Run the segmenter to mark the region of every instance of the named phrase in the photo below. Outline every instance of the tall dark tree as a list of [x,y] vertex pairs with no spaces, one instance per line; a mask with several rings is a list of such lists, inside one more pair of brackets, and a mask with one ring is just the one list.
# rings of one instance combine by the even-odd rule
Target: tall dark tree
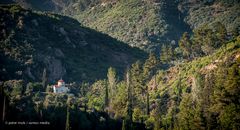
[[126,75],[127,92],[127,105],[126,109],[127,113],[126,120],[127,125],[126,123],[126,129],[127,129],[131,130],[133,126],[133,116],[132,118],[133,114],[133,89],[131,84],[131,80],[130,76],[131,74],[128,68]]
[[137,88],[137,93],[141,93],[143,90],[144,81],[143,80],[143,74],[142,65],[140,61],[135,62],[133,65],[132,63],[132,67],[130,71],[131,71],[131,80],[132,84],[136,90]]
[[113,98],[116,93],[116,83],[117,85],[116,70],[114,68],[110,67],[108,70],[107,76],[108,78],[108,88],[107,88],[109,92],[109,94],[107,91],[106,95],[107,97],[105,98],[109,98],[106,100],[109,100],[110,97],[110,104],[112,102]]
[[105,107],[106,109],[109,105],[109,92],[108,85],[105,85],[105,102],[104,100]]

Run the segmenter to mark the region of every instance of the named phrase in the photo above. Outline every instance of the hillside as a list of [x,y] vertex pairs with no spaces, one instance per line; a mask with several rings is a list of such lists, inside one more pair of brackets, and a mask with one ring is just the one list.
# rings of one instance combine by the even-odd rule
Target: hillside
[[25,0],[14,0],[26,8],[44,11],[50,11],[63,14],[68,15],[77,19],[83,24],[94,29],[108,34],[113,37],[125,42],[130,45],[148,51],[156,50],[157,54],[160,51],[163,44],[174,44],[173,39],[176,43],[184,32],[190,32],[194,29],[198,28],[207,24],[213,24],[216,22],[222,22],[222,24],[226,26],[228,32],[231,33],[235,31],[239,26],[239,10],[240,5],[239,1],[233,0],[228,1],[222,0],[202,0],[204,1],[196,0],[178,0],[180,1],[172,0],[152,0],[148,1],[138,0],[121,1],[111,0],[72,0],[68,1],[64,0],[54,0],[39,2],[32,0],[27,1]]
[[2,0],[1,2],[0,0],[0,4],[11,4],[16,3],[20,5],[26,9],[31,9],[41,11],[48,11],[56,13],[62,13],[66,12],[69,14],[73,14],[77,12],[82,11],[89,7],[102,1],[105,1],[103,0],[66,0],[43,0],[39,1],[33,0]]
[[150,93],[150,101],[153,105],[157,105],[159,117],[157,119],[161,120],[161,128],[190,129],[230,129],[239,128],[239,111],[239,95],[236,93],[239,93],[240,75],[240,39],[228,43],[226,47],[221,48],[211,55],[203,57],[200,57],[190,62],[182,63],[168,69],[167,71],[159,70],[149,83]]
[[149,1],[133,0],[128,1],[107,1],[92,7],[74,16],[76,18],[84,24],[90,27],[95,29],[106,33],[112,36],[133,46],[138,47],[146,51],[159,50],[163,43],[169,43],[173,40],[177,41],[184,31],[189,31],[187,26],[182,20],[179,15],[181,15],[177,8],[177,4],[173,1]]
[[145,57],[145,54],[136,48],[132,48],[121,42],[106,35],[87,28],[80,25],[80,23],[73,19],[68,17],[49,13],[33,12],[32,11],[23,9],[19,6],[14,5],[12,6],[1,6],[0,10],[1,26],[0,40],[1,70],[1,80],[6,80],[15,78],[19,79],[23,78],[32,81],[40,81],[45,67],[47,74],[48,80],[52,82],[60,78],[64,78],[68,81],[93,81],[105,77],[105,74],[110,66],[117,68],[118,72],[122,75],[125,67],[133,62],[137,59],[141,59]]
[[240,2],[236,0],[207,0],[201,1],[197,0],[195,1],[187,0],[183,0],[179,3],[178,7],[180,11],[184,14],[186,14],[185,21],[190,25],[192,29],[198,28],[207,24],[211,24],[215,22],[220,22],[224,25],[225,25],[229,33],[230,32],[234,32],[237,27],[239,31],[240,19],[239,17],[240,13]]
[[79,20],[82,24],[91,28],[105,33],[132,46],[137,47],[146,51],[151,51],[155,50],[159,53],[160,48],[163,43],[169,43],[173,40],[177,41],[184,31],[190,31],[188,26],[183,22],[183,18],[177,8],[178,3],[173,0],[169,1],[166,0],[162,1],[158,1],[150,0],[152,1],[133,0],[127,1],[105,0],[95,0],[87,1],[89,0],[67,1],[63,0],[57,1],[53,0],[49,1],[38,2],[31,0],[27,1],[23,0],[16,0],[16,2],[26,8],[30,8],[35,10],[46,11],[50,11],[72,16],[73,17]]
[[[29,83],[25,86],[22,80],[11,80],[0,83],[0,94],[1,105],[7,108],[5,120],[8,121],[16,120],[33,121],[44,121],[49,123],[49,125],[11,125],[5,124],[3,128],[9,129],[13,128],[32,129],[41,129],[43,128],[64,130],[66,128],[93,130],[91,129],[106,130],[119,130],[123,128],[136,130],[140,129],[144,130],[177,129],[236,129],[240,128],[239,121],[239,117],[240,111],[239,107],[240,55],[240,37],[228,42],[228,44],[216,50],[213,54],[195,59],[172,67],[167,70],[156,69],[156,74],[151,76],[149,73],[154,65],[159,65],[152,54],[143,64],[137,62],[132,65],[130,71],[127,70],[126,79],[118,81],[115,70],[112,68],[108,70],[108,78],[104,80],[99,80],[90,85],[86,83],[80,84],[72,84],[69,86],[71,94],[56,94],[51,92],[50,85],[45,91],[41,83]],[[4,97],[7,99],[5,104]]]
[[[240,37],[239,0],[44,0],[40,1],[34,0],[4,0],[0,2],[5,4],[0,6],[0,130],[14,129],[35,130],[39,129],[66,130],[205,130],[240,130]],[[6,5],[7,4],[16,2],[21,5]],[[148,58],[146,53],[150,51]]]

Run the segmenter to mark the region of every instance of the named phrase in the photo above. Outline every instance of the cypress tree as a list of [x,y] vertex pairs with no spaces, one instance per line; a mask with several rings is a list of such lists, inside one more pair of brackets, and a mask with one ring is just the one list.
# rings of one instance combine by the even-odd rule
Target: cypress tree
[[130,82],[131,82],[130,75],[131,75],[129,69],[127,71],[126,78],[127,82],[126,80],[127,84],[127,103],[126,112],[127,110],[126,123],[127,129],[131,129],[132,127],[132,122],[133,106],[133,96],[132,98],[133,94],[132,96],[133,89]]
[[105,108],[109,106],[109,96],[108,89],[108,85],[105,85],[105,103],[104,101],[105,105]]
[[157,62],[158,64],[157,59],[153,53],[151,53],[150,52],[149,57],[145,62],[143,70],[145,90],[146,100],[146,112],[149,116],[150,111],[149,104],[149,93],[148,86],[147,84],[152,77],[156,70]]
[[113,98],[116,92],[116,81],[117,83],[116,78],[116,70],[114,68],[110,67],[108,70],[107,76],[108,78],[108,87],[106,89],[108,90],[105,90],[110,92],[108,93],[107,91],[106,94],[105,101],[106,105],[109,105],[108,102],[110,96],[110,103],[112,103]]

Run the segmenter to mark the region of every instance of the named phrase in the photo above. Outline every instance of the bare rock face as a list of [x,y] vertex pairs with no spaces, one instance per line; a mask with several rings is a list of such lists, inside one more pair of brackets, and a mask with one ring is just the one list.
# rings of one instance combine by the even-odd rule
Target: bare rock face
[[54,58],[56,57],[46,56],[48,57],[44,58],[44,61],[43,61],[45,65],[46,66],[49,73],[48,75],[48,79],[49,81],[53,81],[61,78],[66,74],[66,70],[62,63],[63,62],[59,59]]
[[53,53],[48,52],[47,54],[40,54],[36,55],[34,62],[30,64],[27,65],[29,66],[25,68],[24,72],[31,81],[41,81],[42,79],[43,69],[46,68],[47,72],[47,78],[49,82],[53,82],[59,79],[64,77],[66,74],[66,69],[63,62],[64,62],[65,55],[64,54],[61,49],[57,48],[53,49],[51,49]]

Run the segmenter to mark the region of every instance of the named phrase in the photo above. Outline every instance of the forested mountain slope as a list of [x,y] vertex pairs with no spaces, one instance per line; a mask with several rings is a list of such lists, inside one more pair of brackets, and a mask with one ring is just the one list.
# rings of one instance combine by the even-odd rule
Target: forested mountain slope
[[216,22],[220,22],[224,25],[225,25],[228,31],[228,32],[232,32],[236,31],[235,29],[239,30],[240,22],[240,17],[239,19],[240,13],[240,1],[236,0],[202,0],[204,1],[198,0],[180,0],[180,2],[178,6],[179,10],[184,14],[186,15],[185,20],[191,27],[193,29],[209,24]]
[[0,83],[1,88],[0,91],[2,94],[0,99],[3,101],[4,97],[7,102],[0,102],[7,107],[5,120],[10,121],[15,120],[38,121],[46,121],[52,123],[49,125],[5,125],[5,128],[41,129],[42,128],[59,129],[63,130],[67,128],[92,130],[91,129],[107,130],[131,129],[136,130],[141,129],[145,130],[176,129],[236,129],[240,128],[239,121],[240,105],[239,107],[240,61],[240,38],[238,37],[219,49],[216,49],[215,52],[207,56],[199,57],[191,61],[185,62],[172,67],[165,71],[158,68],[159,62],[152,54],[144,63],[138,62],[134,63],[126,72],[126,76],[124,80],[117,80],[119,76],[114,68],[108,68],[107,79],[97,81],[92,84],[85,83],[79,84],[72,83],[68,86],[71,94],[58,94],[52,93],[50,86],[44,88],[41,83],[33,83],[29,82],[27,85],[23,84],[23,80],[11,80]]
[[213,54],[204,57],[198,58],[190,62],[180,64],[170,68],[166,71],[158,71],[149,83],[150,93],[150,101],[152,106],[156,106],[152,114],[155,121],[160,120],[159,124],[162,128],[187,129],[231,129],[240,128],[239,121],[239,116],[240,112],[239,105],[239,95],[240,87],[239,89],[240,79],[240,39],[230,42],[225,47],[223,46]]
[[40,2],[32,0],[14,0],[18,3],[27,8],[44,11],[49,11],[69,15],[77,19],[85,25],[108,34],[113,37],[125,42],[131,46],[135,46],[144,50],[149,51],[156,50],[158,53],[161,48],[162,44],[171,44],[175,45],[173,41],[178,42],[179,38],[185,31],[189,32],[193,29],[209,24],[217,22],[222,22],[222,24],[226,26],[228,32],[234,32],[239,26],[239,10],[240,1],[232,0],[227,1],[223,0],[151,0],[147,1],[143,0],[119,0],[121,1],[113,0],[72,0],[68,1],[64,0],[58,0],[42,1]]
[[37,2],[32,0],[28,1],[21,1],[16,0],[16,2],[27,8],[44,11],[51,11],[68,15],[72,16],[80,21],[80,22],[89,27],[108,34],[113,37],[125,42],[130,45],[136,47],[140,48],[147,51],[160,50],[160,45],[163,43],[169,43],[173,40],[177,41],[184,31],[190,31],[187,25],[183,22],[183,18],[177,8],[178,3],[173,0],[169,1],[166,0],[162,1],[158,1],[150,0],[152,1],[132,0],[127,1],[107,0],[94,0],[90,1],[86,0],[72,1],[63,1],[65,0],[57,1],[53,0],[51,1]]
[[173,40],[177,41],[184,31],[189,31],[187,26],[182,20],[180,16],[181,15],[177,8],[177,4],[173,1],[154,1],[131,0],[127,1],[107,1],[92,7],[74,16],[84,24],[92,28],[106,33],[133,46],[149,51],[157,49],[158,51],[163,43],[169,43]]
[[132,48],[125,44],[104,34],[95,31],[85,27],[81,26],[79,22],[71,18],[49,13],[33,12],[29,10],[22,9],[20,6],[14,5],[7,6],[1,6],[0,10],[1,26],[0,40],[1,68],[1,80],[6,80],[16,78],[30,79],[32,81],[40,81],[45,68],[49,82],[51,82],[61,78],[71,81],[93,81],[96,79],[103,78],[109,67],[112,66],[117,68],[121,74],[122,72],[127,65],[140,58],[144,58],[145,54],[136,48]]
[[[240,95],[240,55],[239,0],[120,0],[45,0],[41,2],[33,0],[14,0],[26,8],[34,9],[35,11],[27,10],[15,5],[0,6],[0,90],[0,109],[2,121],[0,127],[6,128],[39,129],[47,128],[65,130],[73,129],[100,130],[149,130],[172,129],[194,130],[203,129],[240,129]],[[63,78],[69,91],[62,93],[53,92],[53,81]],[[38,121],[46,121],[51,125],[8,125],[9,121],[20,121],[21,119],[27,122]],[[151,52],[147,59],[145,53],[139,50],[139,48],[147,51],[154,50],[160,50],[160,57],[158,52]],[[82,24],[67,15],[77,18]],[[129,47],[127,44],[138,47],[138,49]],[[122,41],[119,41],[107,35],[108,34]],[[39,12],[35,10],[49,11],[51,12]],[[100,33],[95,30],[99,30],[107,34]],[[83,27],[86,25],[94,29]],[[66,17],[59,14],[66,14]],[[10,1],[4,0],[5,3]]]

